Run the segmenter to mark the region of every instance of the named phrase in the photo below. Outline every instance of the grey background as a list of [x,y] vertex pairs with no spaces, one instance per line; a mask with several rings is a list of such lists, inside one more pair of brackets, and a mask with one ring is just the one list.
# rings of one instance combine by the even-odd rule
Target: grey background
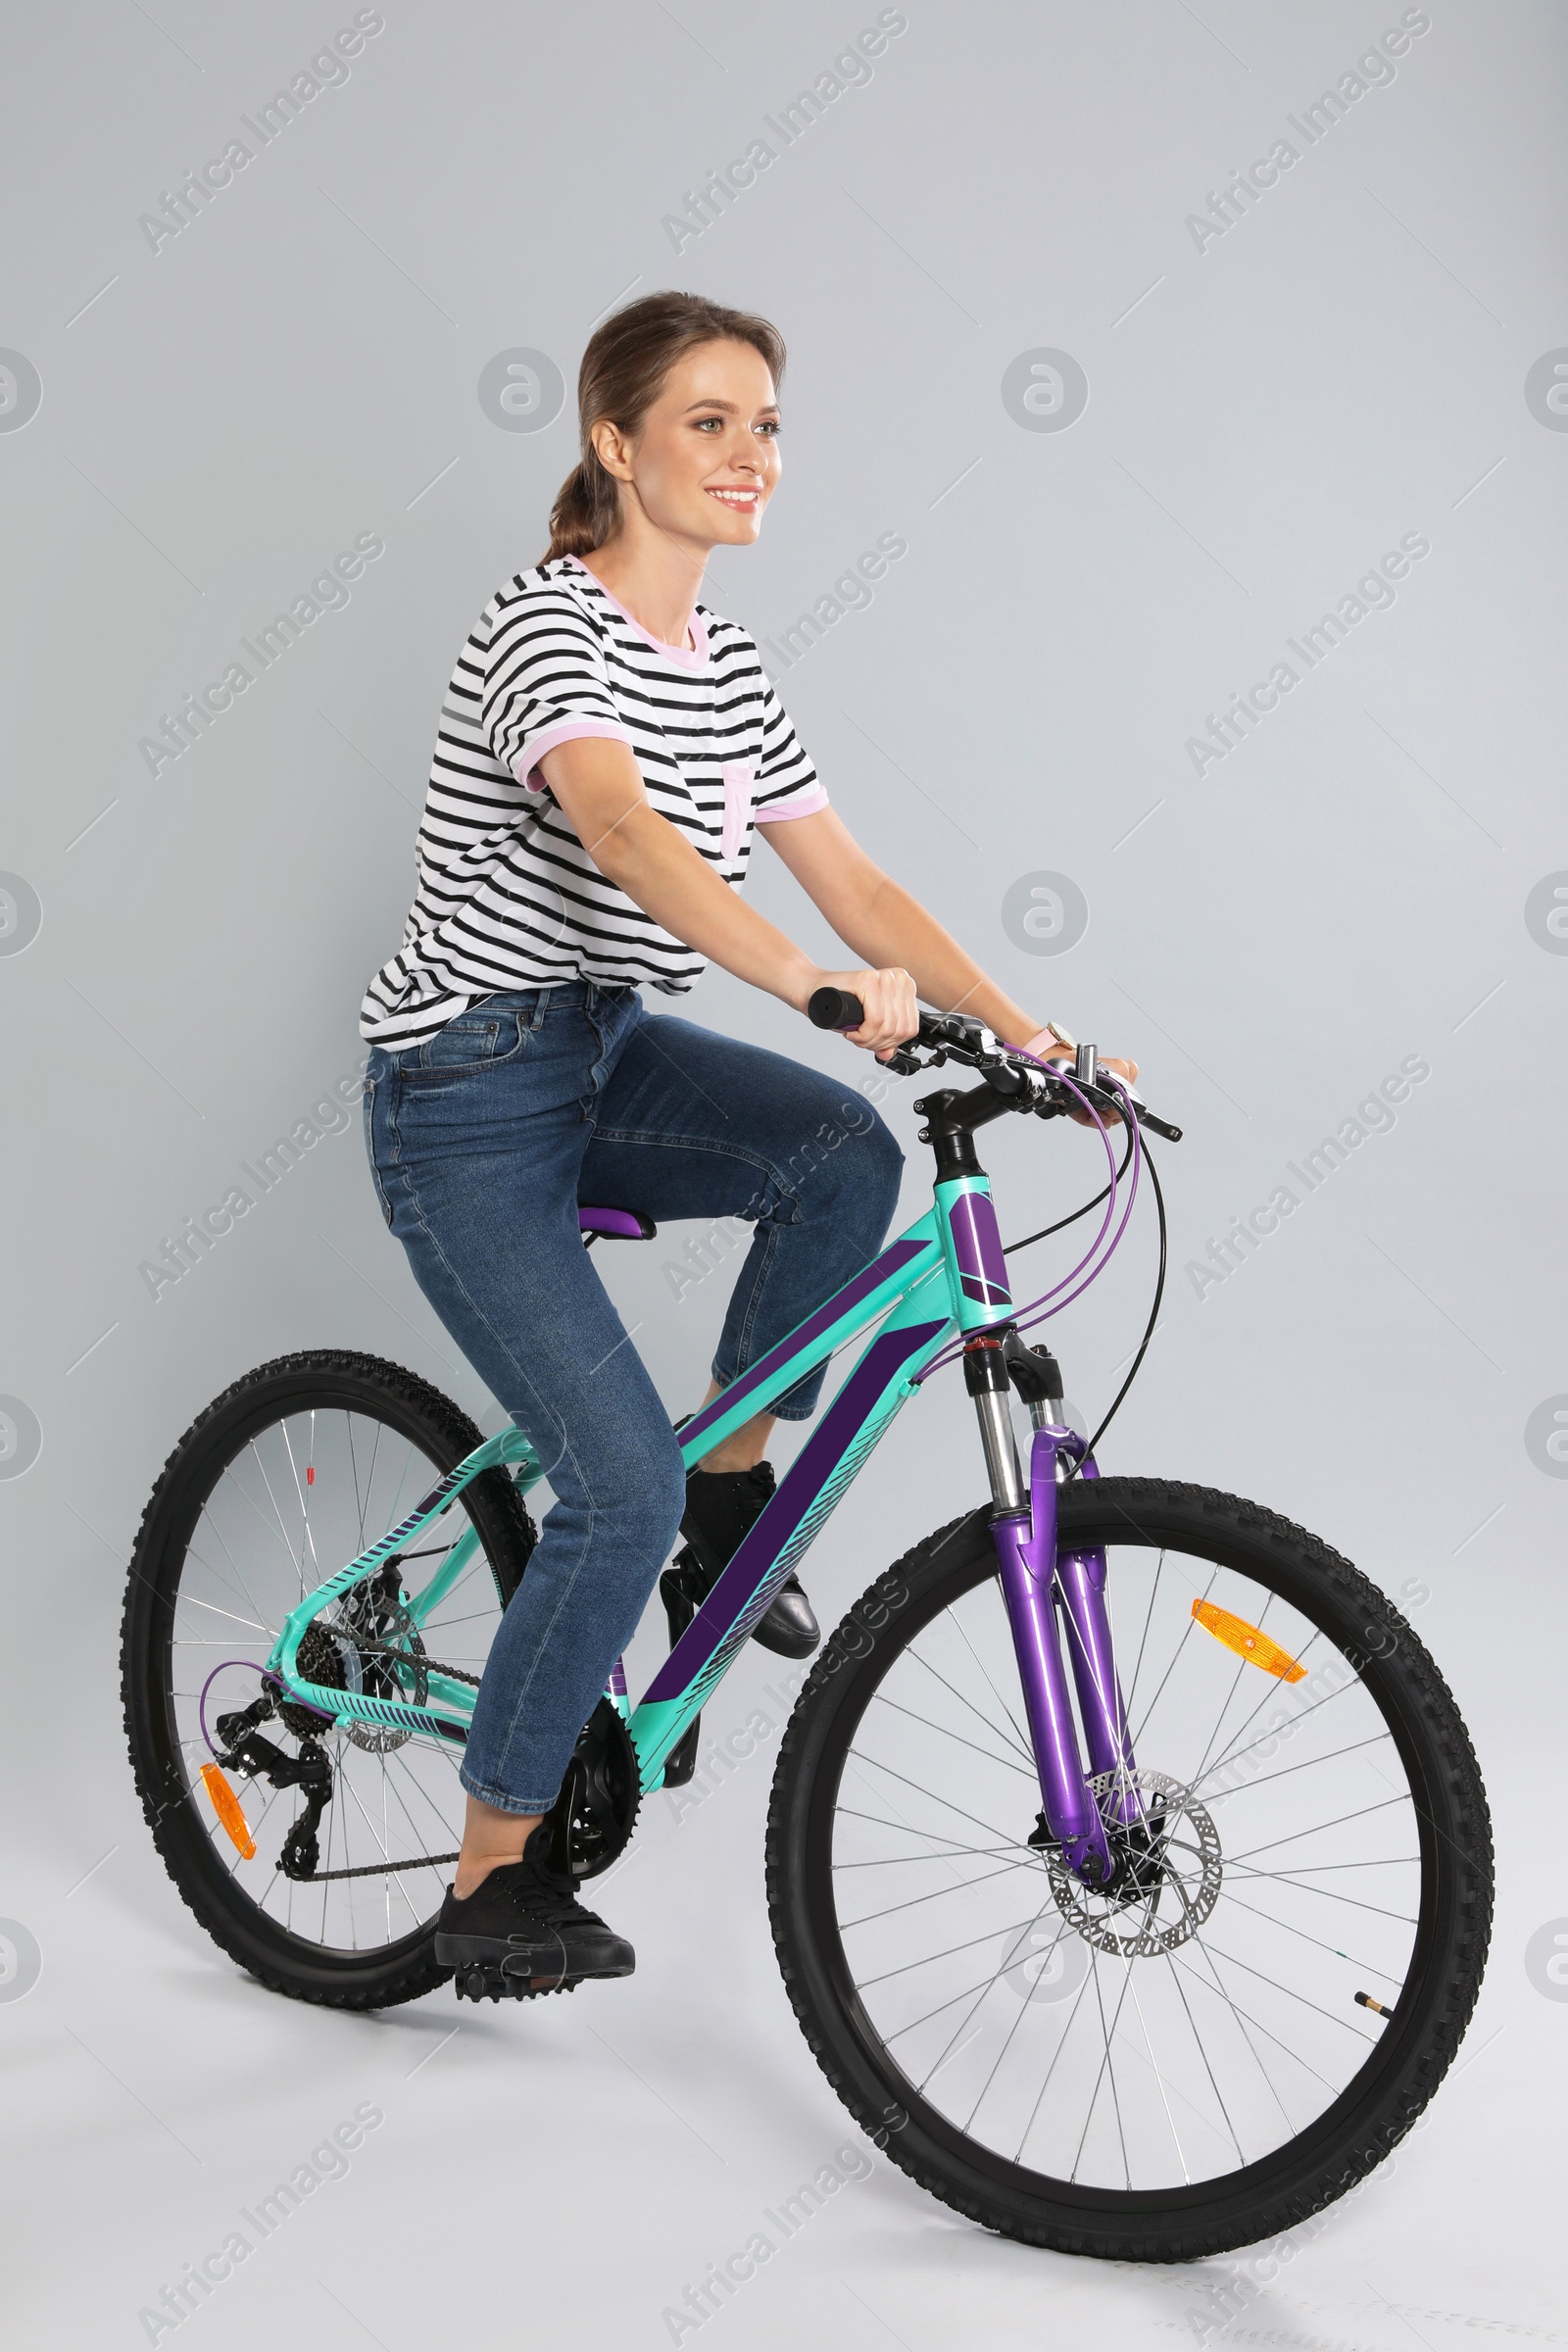
[[[212,1395],[274,1352],[345,1343],[414,1365],[496,1424],[379,1223],[355,1115],[156,1301],[137,1268],[360,1062],[359,995],[399,935],[437,709],[458,647],[499,580],[539,556],[550,498],[574,458],[571,386],[590,325],[620,296],[673,283],[763,310],[789,338],[784,479],[760,547],[713,564],[708,601],[775,641],[885,531],[908,541],[874,594],[780,677],[780,690],[846,820],[1029,1004],[1143,1063],[1148,1098],[1188,1132],[1164,1154],[1174,1253],[1164,1324],[1105,1458],[1249,1493],[1315,1529],[1405,1599],[1473,1726],[1496,1815],[1501,1887],[1493,1964],[1459,2070],[1395,2164],[1274,2266],[1249,2325],[1379,2346],[1563,2325],[1548,2263],[1567,2014],[1545,1968],[1568,1906],[1559,1808],[1564,1487],[1525,1425],[1568,1387],[1560,1248],[1562,956],[1524,913],[1532,889],[1563,871],[1562,438],[1526,406],[1526,372],[1568,340],[1562,272],[1564,17],[1526,0],[1433,0],[1430,31],[1237,225],[1200,251],[1185,220],[1401,16],[1368,1],[931,5],[717,222],[675,252],[662,220],[876,18],[869,5],[390,6],[351,69],[156,255],[137,220],[297,73],[352,11],[94,3],[10,16],[0,342],[38,370],[42,406],[0,443],[7,525],[1,859],[41,910],[0,938],[9,1146],[0,1382],[21,1437],[0,1477],[7,1623],[5,1913],[10,2281],[29,2342],[145,2342],[136,2312],[362,2099],[387,2117],[353,2163],[186,2326],[235,2347],[300,2330],[400,2349],[458,2329],[671,2340],[661,2311],[852,2133],[794,2029],[771,1960],[760,1890],[765,1760],[679,1818],[659,1798],[605,1905],[640,1948],[632,1984],[505,2018],[437,2001],[357,2022],[282,2003],[237,1976],[182,1911],[139,1823],[119,1726],[115,1644],[125,1557],[157,1466]],[[1126,2345],[1166,2343],[1236,2264],[1160,2273],[1081,2266],[980,2236],[880,2162],[710,2327],[747,2345],[1054,2341],[1096,2325]],[[965,1405],[950,1382],[900,1424],[808,1564],[830,1619],[891,1556],[982,1491]],[[195,746],[152,778],[137,744],[364,531],[386,551]],[[1408,532],[1432,552],[1242,746],[1197,775],[1185,743]],[[1200,1295],[1184,1269],[1411,1054],[1432,1074],[1239,1271]],[[672,1412],[698,1396],[724,1280],[670,1294],[678,1232],[604,1262]],[[1138,1336],[1152,1264],[1149,1230],[1057,1333],[1072,1395],[1094,1414]],[[990,1159],[1010,1233],[1092,1188],[1091,1138],[999,1133]],[[498,430],[477,397],[485,364],[516,348],[553,358],[569,397],[541,430]],[[1066,956],[1026,955],[1002,924],[1006,890],[1042,870],[1078,883],[1090,922]],[[1076,358],[1090,396],[1068,430],[1021,430],[1001,397],[1008,365],[1037,348]],[[845,1050],[715,974],[695,1015],[836,1068]],[[760,857],[754,902],[812,943],[821,935],[775,861]],[[710,1714],[720,1734],[760,1704],[774,1662],[752,1652]],[[927,1182],[902,1097],[911,1216]]]

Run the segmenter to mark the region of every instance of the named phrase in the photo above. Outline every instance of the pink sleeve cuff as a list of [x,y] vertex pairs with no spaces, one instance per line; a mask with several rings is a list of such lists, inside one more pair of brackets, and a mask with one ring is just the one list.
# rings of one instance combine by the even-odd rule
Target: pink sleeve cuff
[[756,807],[755,821],[760,824],[796,818],[813,813],[829,805],[826,791],[819,783],[783,802]]
[[632,738],[626,728],[616,722],[585,718],[561,722],[544,730],[523,744],[514,763],[514,773],[524,790],[538,794],[546,789],[544,778],[538,774],[537,762],[549,751],[569,740],[588,738],[601,738],[623,741],[630,747]]

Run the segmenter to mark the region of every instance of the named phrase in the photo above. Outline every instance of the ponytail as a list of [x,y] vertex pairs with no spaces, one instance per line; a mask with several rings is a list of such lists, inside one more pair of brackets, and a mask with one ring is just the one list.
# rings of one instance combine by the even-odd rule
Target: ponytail
[[541,562],[550,562],[566,555],[582,557],[612,536],[619,520],[618,485],[601,463],[590,442],[585,457],[562,484],[549,515],[550,545]]
[[787,353],[781,335],[766,319],[685,293],[663,292],[648,296],[608,317],[585,348],[579,374],[578,401],[582,458],[559,490],[550,514],[550,544],[541,564],[568,555],[582,557],[613,536],[620,524],[619,483],[601,463],[590,434],[597,422],[609,419],[629,435],[635,435],[677,360],[692,348],[716,339],[749,342],[763,358],[777,386],[782,380]]

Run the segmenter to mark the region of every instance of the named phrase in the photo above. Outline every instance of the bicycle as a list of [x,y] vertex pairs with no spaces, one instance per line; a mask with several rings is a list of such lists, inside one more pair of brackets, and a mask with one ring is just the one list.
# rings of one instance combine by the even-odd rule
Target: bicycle
[[[1064,1421],[1059,1365],[1022,1335],[1083,1294],[1123,1237],[1146,1171],[1158,1214],[1160,1282],[1125,1396],[1156,1321],[1166,1250],[1163,1199],[1141,1130],[1181,1138],[1081,1046],[1071,1065],[1037,1064],[968,1019],[923,1015],[895,1071],[966,1064],[979,1082],[917,1102],[936,1160],[932,1208],[677,1433],[688,1465],[866,1330],[871,1337],[717,1584],[698,1607],[665,1583],[671,1648],[635,1709],[618,1660],[578,1744],[552,1818],[558,1852],[586,1881],[626,1849],[642,1795],[690,1776],[701,1707],[897,1412],[944,1363],[958,1361],[978,1417],[991,1495],[878,1575],[825,1642],[785,1730],[770,1798],[765,1864],[772,1932],[790,2002],[828,2081],[870,2139],[934,2195],[985,2226],[1031,2243],[1112,2258],[1161,2261],[1214,2253],[1288,2229],[1363,2179],[1418,2118],[1452,2059],[1478,1994],[1493,1905],[1490,1814],[1471,1741],[1434,1660],[1381,1590],[1317,1538],[1243,1498],[1168,1480],[1100,1475],[1094,1446]],[[430,1385],[373,1356],[316,1350],[260,1366],[200,1414],[163,1469],[138,1534],[124,1611],[122,1677],[132,1763],[153,1838],[185,1901],[221,1947],[268,1985],[297,1997],[360,2010],[418,1997],[446,1980],[431,1943],[463,1800],[455,1769],[493,1627],[525,1570],[535,1532],[523,1502],[543,1468],[514,1426],[488,1440]],[[1089,1120],[1107,1153],[1104,1189],[1049,1233],[1105,1204],[1089,1251],[1039,1299],[1016,1305],[975,1132],[1002,1115]],[[584,1243],[653,1232],[636,1209],[582,1207]],[[525,1996],[527,1980],[475,1969],[458,1980],[460,1997]],[[854,1026],[858,1004],[828,989],[809,1007],[819,1027]],[[1032,1425],[1026,1465],[1013,1436],[1014,1396]]]

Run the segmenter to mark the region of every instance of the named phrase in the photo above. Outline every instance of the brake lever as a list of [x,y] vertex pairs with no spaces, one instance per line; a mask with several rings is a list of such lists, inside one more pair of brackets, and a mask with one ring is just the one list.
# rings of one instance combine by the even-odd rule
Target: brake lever
[[[1125,1096],[1141,1128],[1147,1128],[1172,1143],[1182,1140],[1183,1131],[1152,1113],[1133,1087],[1125,1081],[1118,1081],[1118,1087]],[[1088,1084],[1081,1089],[1091,1100],[1121,1114],[1121,1102],[1109,1089]]]
[[1164,1139],[1173,1143],[1183,1139],[1183,1130],[1179,1127],[1166,1122],[1144,1107],[1135,1104],[1135,1114],[1141,1127],[1149,1128]]
[[[1152,1113],[1133,1087],[1124,1081],[1117,1081],[1118,1089],[1125,1095],[1139,1125],[1173,1143],[1183,1140],[1183,1130]],[[1122,1115],[1122,1102],[1111,1089],[1074,1078],[1073,1085],[1101,1113],[1113,1112],[1119,1120]],[[1047,1118],[1068,1114],[1072,1106],[1065,1085],[1059,1085],[1053,1097],[1036,1105],[1036,1115]]]

